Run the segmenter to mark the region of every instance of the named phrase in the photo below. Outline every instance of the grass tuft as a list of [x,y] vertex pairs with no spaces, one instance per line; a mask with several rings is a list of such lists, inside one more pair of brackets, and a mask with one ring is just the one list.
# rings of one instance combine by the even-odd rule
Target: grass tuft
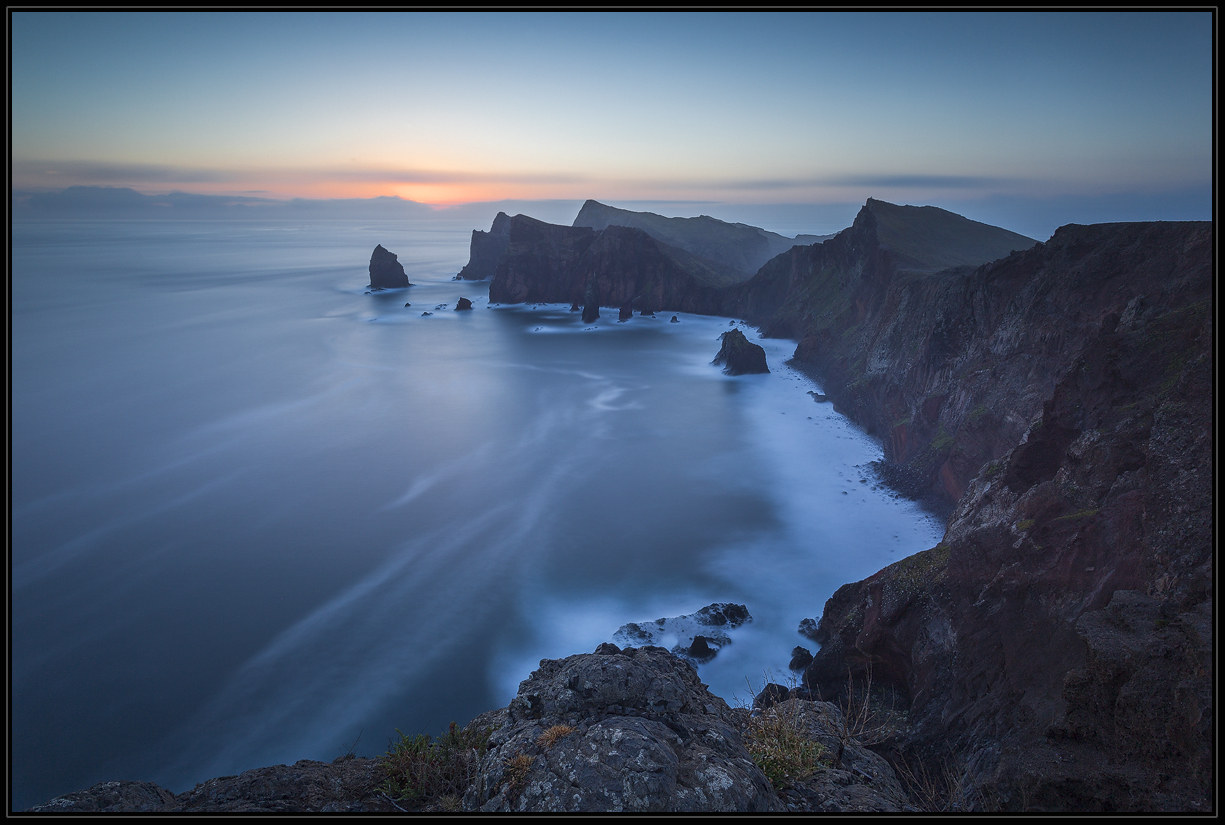
[[552,725],[538,737],[537,743],[540,747],[546,749],[551,748],[557,741],[575,731],[574,727],[564,724]]
[[825,747],[809,737],[792,705],[785,703],[770,708],[758,717],[750,718],[745,729],[745,744],[754,761],[777,790],[783,790],[827,766]]
[[504,777],[507,784],[507,790],[506,795],[507,799],[512,799],[518,796],[524,790],[534,757],[530,755],[520,753],[504,761],[505,770]]
[[428,804],[437,800],[458,799],[462,796],[474,777],[481,756],[486,752],[492,729],[461,729],[453,721],[447,732],[431,741],[429,735],[406,736],[397,729],[400,739],[393,742],[379,764],[385,774],[380,790],[394,800],[408,800]]

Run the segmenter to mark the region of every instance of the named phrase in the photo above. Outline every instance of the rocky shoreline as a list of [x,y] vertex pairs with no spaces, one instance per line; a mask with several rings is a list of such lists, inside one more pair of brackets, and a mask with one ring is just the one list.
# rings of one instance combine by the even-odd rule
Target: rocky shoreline
[[[953,510],[942,543],[839,590],[803,629],[822,645],[795,688],[768,686],[754,711],[732,708],[703,688],[690,664],[661,648],[603,645],[594,653],[541,663],[509,706],[472,721],[493,730],[465,791],[428,804],[472,811],[909,811],[1212,811],[1213,236],[1211,223],[1145,223],[1063,227],[1047,242],[996,254],[1019,237],[941,211],[869,201],[849,229],[820,244],[793,247],[768,261],[750,280],[730,284],[718,266],[634,227],[559,227],[501,214],[490,233],[475,232],[467,277],[491,276],[490,300],[560,302],[655,312],[681,311],[742,317],[768,334],[799,339],[793,364],[818,376],[829,401],[883,441],[886,479],[915,496],[927,496]],[[404,804],[383,793],[378,760],[344,757],[331,764],[304,762],[213,780],[177,796],[147,783],[109,783],[38,806],[38,811],[396,811]],[[813,771],[773,783],[752,748],[757,720],[781,713],[824,755]],[[927,238],[961,238],[937,249]]]

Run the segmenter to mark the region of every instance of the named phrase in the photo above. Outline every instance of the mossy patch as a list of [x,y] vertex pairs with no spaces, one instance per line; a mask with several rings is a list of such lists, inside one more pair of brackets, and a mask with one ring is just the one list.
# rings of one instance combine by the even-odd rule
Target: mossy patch
[[1053,524],[1070,522],[1071,521],[1095,516],[1100,511],[1097,509],[1085,509],[1079,511],[1052,519],[1051,523]]

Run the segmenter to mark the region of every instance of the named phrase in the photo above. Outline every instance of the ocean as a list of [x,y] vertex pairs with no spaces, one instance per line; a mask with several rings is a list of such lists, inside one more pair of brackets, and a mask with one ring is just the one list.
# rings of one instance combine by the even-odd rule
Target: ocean
[[[455,221],[57,221],[13,224],[11,295],[11,777],[15,811],[105,780],[149,780],[181,793],[202,780],[265,765],[383,753],[395,732],[432,734],[508,702],[539,660],[592,651],[625,624],[683,615],[720,601],[747,605],[752,618],[698,674],[731,703],[746,702],[767,681],[788,682],[792,647],[816,647],[796,631],[801,618],[818,618],[833,590],[940,541],[943,522],[878,485],[868,466],[882,450],[858,428],[807,393],[821,389],[786,364],[796,342],[763,338],[736,319],[664,314],[618,323],[615,309],[588,325],[563,305],[490,306],[487,284],[451,280],[466,261],[472,223]],[[736,325],[766,349],[771,374],[729,377],[712,364],[721,333]],[[414,287],[370,294],[366,266],[376,243],[398,254]],[[461,295],[475,304],[469,313],[453,310]]]

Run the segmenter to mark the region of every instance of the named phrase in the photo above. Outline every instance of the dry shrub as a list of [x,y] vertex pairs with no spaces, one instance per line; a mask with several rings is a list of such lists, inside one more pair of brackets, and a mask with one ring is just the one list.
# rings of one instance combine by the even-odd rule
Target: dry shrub
[[811,775],[827,764],[825,748],[808,735],[794,704],[785,703],[769,708],[760,715],[749,719],[745,729],[745,744],[754,761],[777,790],[782,790]]
[[380,790],[393,800],[408,800],[425,803],[440,799],[462,797],[475,775],[480,758],[487,750],[491,729],[460,729],[453,721],[447,732],[431,741],[428,735],[407,736],[396,730],[400,737],[399,742],[394,742],[379,763],[385,774]]
[[552,726],[544,731],[537,739],[537,744],[542,748],[547,749],[552,747],[557,741],[575,731],[574,727],[563,724],[559,724]]
[[507,798],[514,798],[524,789],[527,783],[527,778],[534,758],[527,754],[520,753],[504,761],[505,769],[505,777],[507,784]]

